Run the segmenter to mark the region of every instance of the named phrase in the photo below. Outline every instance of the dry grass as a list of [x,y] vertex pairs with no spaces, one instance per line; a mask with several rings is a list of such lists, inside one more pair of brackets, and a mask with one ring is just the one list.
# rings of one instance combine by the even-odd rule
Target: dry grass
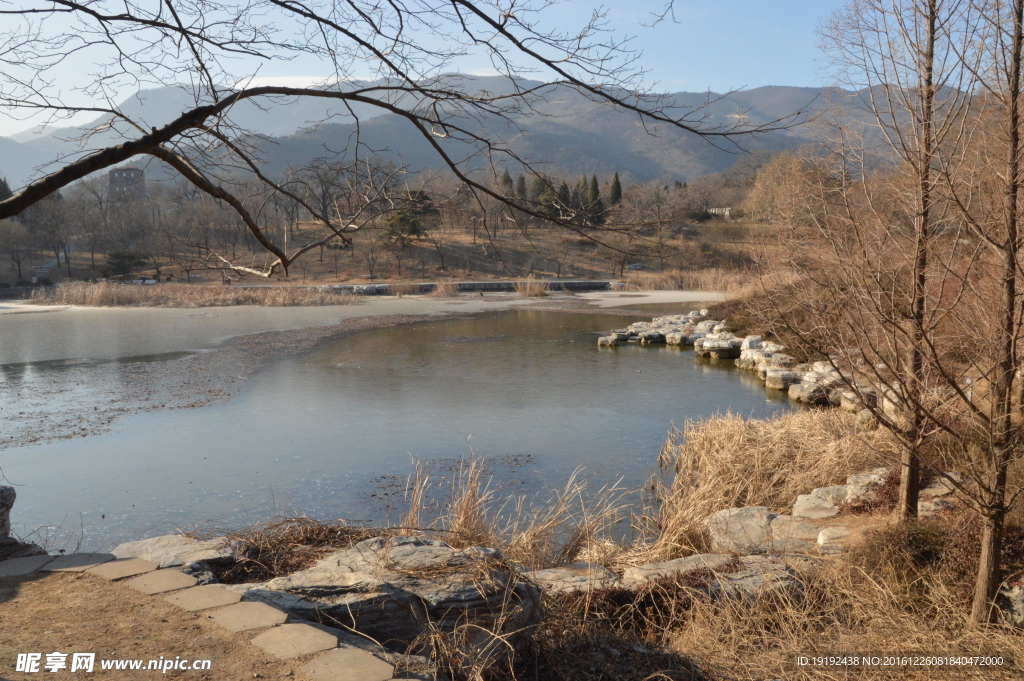
[[521,297],[527,298],[530,297],[542,297],[547,295],[547,287],[545,282],[538,280],[531,275],[527,279],[519,281],[514,284],[514,291]]
[[433,291],[431,291],[428,295],[433,298],[445,298],[458,297],[460,293],[458,285],[456,282],[449,280],[442,280],[437,283]]
[[758,277],[755,273],[744,270],[710,268],[698,270],[671,270],[659,273],[645,272],[629,272],[624,276],[627,289],[635,291],[658,290],[693,290],[731,292],[750,285]]
[[392,283],[388,285],[388,292],[392,295],[399,297],[406,295],[416,295],[420,293],[420,287],[418,284],[404,283]]
[[667,481],[657,480],[655,486],[656,507],[650,517],[654,538],[651,550],[660,560],[700,552],[706,548],[702,520],[712,513],[731,507],[766,506],[775,511],[787,511],[797,496],[817,487],[843,483],[849,474],[889,463],[896,454],[896,446],[884,430],[862,433],[857,430],[855,416],[839,410],[806,410],[781,414],[767,420],[746,420],[734,414],[687,423],[682,430],[672,431],[659,457],[659,465]]
[[244,583],[264,581],[296,572],[310,567],[329,551],[344,548],[369,538],[385,534],[386,530],[348,525],[341,521],[326,523],[303,517],[279,519],[256,525],[241,531],[228,533],[193,532],[189,535],[199,538],[223,537],[228,542],[239,542],[238,561],[211,561],[219,579],[226,583]]
[[252,305],[273,307],[337,305],[356,304],[360,302],[358,296],[344,295],[332,290],[276,286],[261,288],[245,288],[234,286],[206,286],[183,284],[131,285],[105,282],[101,283],[73,283],[47,288],[34,289],[28,302],[41,305],[65,305],[119,307],[175,307],[186,308]]

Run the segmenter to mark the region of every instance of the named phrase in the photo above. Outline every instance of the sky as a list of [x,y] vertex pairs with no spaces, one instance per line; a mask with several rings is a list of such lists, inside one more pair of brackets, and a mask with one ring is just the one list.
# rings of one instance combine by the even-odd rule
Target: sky
[[[820,60],[816,29],[846,0],[676,0],[674,15],[651,27],[653,13],[660,11],[668,0],[563,0],[545,13],[546,20],[556,27],[578,27],[596,7],[603,6],[608,10],[608,24],[620,36],[634,36],[632,47],[644,53],[639,62],[648,72],[648,82],[658,91],[724,91],[770,85],[820,86],[829,84]],[[260,73],[261,79],[301,84],[323,79],[326,74],[319,71],[316,61],[298,61],[262,66]],[[0,135],[7,136],[32,128],[35,123],[9,118],[0,109]],[[458,67],[466,73],[487,73],[490,65],[466,60]],[[61,73],[69,82],[86,74],[88,65],[82,64]]]

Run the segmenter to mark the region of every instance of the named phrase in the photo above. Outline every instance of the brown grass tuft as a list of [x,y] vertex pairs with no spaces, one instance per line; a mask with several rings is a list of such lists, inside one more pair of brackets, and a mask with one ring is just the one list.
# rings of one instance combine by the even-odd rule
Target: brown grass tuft
[[514,285],[515,292],[521,297],[540,297],[547,296],[547,286],[545,282],[538,280],[531,275],[525,280],[517,281]]
[[866,434],[856,432],[856,417],[840,410],[805,410],[781,414],[767,420],[746,420],[733,413],[687,424],[671,433],[659,457],[662,479],[654,481],[656,507],[648,517],[654,526],[649,530],[654,539],[651,550],[659,560],[701,552],[707,548],[702,522],[708,515],[726,508],[748,506],[766,506],[777,512],[787,512],[797,496],[809,492],[812,488],[842,483],[849,474],[869,469],[885,463],[896,453],[895,445],[883,429]]
[[458,285],[456,282],[449,280],[444,280],[437,283],[433,291],[431,291],[428,295],[433,298],[445,298],[458,297],[460,293]]

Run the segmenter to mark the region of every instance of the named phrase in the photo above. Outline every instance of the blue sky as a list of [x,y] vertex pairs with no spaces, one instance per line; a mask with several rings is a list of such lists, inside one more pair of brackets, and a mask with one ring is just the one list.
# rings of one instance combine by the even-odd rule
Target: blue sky
[[[607,9],[609,26],[620,36],[634,36],[633,47],[644,52],[640,64],[649,71],[649,79],[659,91],[723,91],[769,85],[815,86],[828,84],[822,72],[816,29],[844,0],[675,0],[675,15],[650,28],[653,15],[665,7],[665,0],[562,0],[543,14],[549,25],[571,29],[586,21],[594,9],[602,5]],[[319,80],[328,74],[318,72],[318,63],[299,59],[293,62],[267,63],[259,69],[261,77]],[[32,127],[28,121],[17,121],[0,114],[0,135],[10,135]],[[464,60],[459,69],[469,72],[487,72],[490,65]],[[65,70],[64,77],[74,79],[77,74]],[[85,65],[79,64],[73,69],[85,69]]]

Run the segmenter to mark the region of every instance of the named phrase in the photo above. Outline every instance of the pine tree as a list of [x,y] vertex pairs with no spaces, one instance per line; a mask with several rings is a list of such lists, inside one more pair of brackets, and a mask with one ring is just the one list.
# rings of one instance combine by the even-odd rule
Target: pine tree
[[541,202],[542,198],[550,186],[550,183],[540,176],[536,175],[533,180],[529,196],[529,200],[535,202]]
[[526,180],[524,175],[520,174],[516,182],[516,195],[518,199],[525,201],[528,197],[527,190]]
[[613,179],[609,193],[609,204],[613,206],[618,204],[621,200],[622,196],[622,189],[618,173],[616,172]]
[[4,177],[0,177],[0,200],[4,200],[10,197],[13,193],[6,178]]
[[507,197],[512,197],[514,189],[514,184],[508,169],[506,168],[500,180],[500,187],[503,194]]
[[605,222],[606,210],[600,195],[599,187],[596,176],[592,176],[589,188],[588,205],[588,218],[591,224],[600,225]]
[[565,182],[563,181],[559,187],[557,194],[557,197],[560,204],[560,208],[563,210],[571,204],[571,194],[569,188]]

